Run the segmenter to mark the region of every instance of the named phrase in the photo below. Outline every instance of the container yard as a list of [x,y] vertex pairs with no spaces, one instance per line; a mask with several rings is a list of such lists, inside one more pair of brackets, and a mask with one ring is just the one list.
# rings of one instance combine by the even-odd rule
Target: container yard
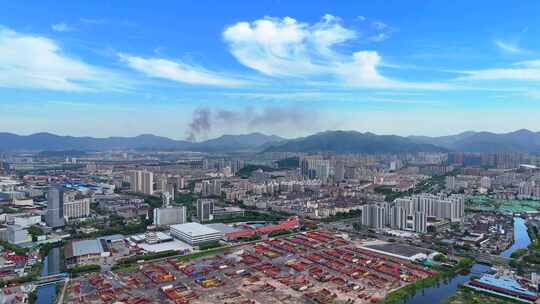
[[68,287],[68,303],[173,303],[177,304],[200,303],[371,303],[380,301],[391,291],[435,274],[429,269],[405,259],[401,259],[362,248],[362,241],[348,241],[335,234],[324,231],[314,231],[273,238],[254,243],[233,248],[219,254],[190,261],[174,258],[138,264],[136,269],[126,272],[93,274],[72,281]]

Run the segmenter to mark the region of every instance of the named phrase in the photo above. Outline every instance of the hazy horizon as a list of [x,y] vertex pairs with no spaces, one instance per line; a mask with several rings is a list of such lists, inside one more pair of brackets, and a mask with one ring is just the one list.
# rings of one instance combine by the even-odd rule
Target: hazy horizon
[[[537,117],[540,109],[540,40],[539,1],[524,1],[519,6],[504,2],[490,3],[490,10],[481,2],[424,3],[420,2],[334,3],[319,1],[285,3],[267,0],[254,3],[200,1],[196,3],[177,2],[156,4],[119,1],[107,4],[43,1],[30,6],[7,0],[0,15],[0,131],[22,134],[41,132],[78,136],[132,136],[147,133],[178,139],[214,138],[221,135],[259,132],[293,138],[331,129],[340,129],[383,134],[440,136],[475,130],[502,133],[525,128],[538,131]],[[152,15],[140,14],[152,10]]]
[[[322,130],[294,137],[280,134],[267,133],[256,131],[241,133],[227,133],[221,134],[211,137],[203,137],[197,138],[196,142],[198,142],[220,138],[222,136],[237,136],[255,134],[257,133],[268,136],[277,136],[288,140],[311,135],[322,132],[343,131],[350,131],[364,133],[373,133],[377,135],[395,135],[405,137],[416,136],[439,137],[458,135],[469,132],[485,132],[497,134],[505,134],[525,130],[537,133],[540,131],[522,128],[520,129],[513,130],[506,132],[495,132],[484,130],[465,130],[457,133],[437,135],[409,134],[402,135],[393,133],[376,133],[368,130],[364,131],[356,130],[337,129],[333,130]],[[132,135],[109,135],[105,136],[85,135],[63,134],[45,131],[29,133],[25,134],[13,132],[5,132],[0,130],[0,133],[8,133],[20,136],[29,136],[42,133],[46,133],[61,136],[81,137],[102,138],[124,137],[129,138],[140,136],[149,135],[168,138],[179,141],[189,141],[189,139],[184,137],[182,138],[177,138],[164,135],[149,133],[143,133]]]

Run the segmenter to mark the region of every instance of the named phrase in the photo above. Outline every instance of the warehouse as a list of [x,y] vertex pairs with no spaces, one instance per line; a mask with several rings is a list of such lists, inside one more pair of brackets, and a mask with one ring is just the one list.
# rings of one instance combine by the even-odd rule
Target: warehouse
[[219,241],[223,237],[223,233],[210,227],[205,226],[198,223],[184,223],[186,224],[171,225],[170,228],[171,235],[191,245],[196,245]]
[[406,260],[413,261],[423,260],[427,258],[434,253],[433,251],[417,247],[404,244],[391,243],[379,242],[375,242],[377,243],[362,246],[363,249],[374,252]]
[[74,266],[82,264],[99,264],[101,258],[104,257],[110,256],[109,246],[106,239],[95,239],[93,240],[89,240],[75,241],[71,242],[64,247],[64,253],[67,266]]

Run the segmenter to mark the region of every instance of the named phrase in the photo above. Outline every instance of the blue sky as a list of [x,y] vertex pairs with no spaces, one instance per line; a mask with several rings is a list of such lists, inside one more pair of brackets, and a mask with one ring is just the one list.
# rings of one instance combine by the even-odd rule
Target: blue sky
[[446,135],[472,129],[503,132],[524,128],[539,130],[540,98],[540,1],[530,1],[189,1],[29,1],[2,1],[0,14],[0,131],[26,134],[43,131],[66,135],[123,136],[151,133],[180,139],[192,135],[198,140],[226,133],[265,132],[291,137],[329,129],[349,129],[386,134]]

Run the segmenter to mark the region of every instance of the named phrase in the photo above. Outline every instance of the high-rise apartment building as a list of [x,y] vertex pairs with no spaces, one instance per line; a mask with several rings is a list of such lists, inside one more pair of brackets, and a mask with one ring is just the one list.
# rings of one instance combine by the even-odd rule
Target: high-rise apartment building
[[145,170],[144,171],[138,170],[134,170],[129,172],[130,191],[139,193],[143,193],[151,196],[154,192],[154,178],[153,173]]
[[182,206],[180,207],[175,207],[155,208],[153,211],[153,224],[158,227],[187,223],[186,207]]
[[427,231],[427,217],[425,213],[423,212],[414,212],[412,216],[413,216],[413,225],[412,230],[418,233],[426,233]]
[[442,195],[421,194],[415,196],[396,199],[393,203],[381,203],[366,205],[362,206],[361,224],[372,228],[381,229],[388,225],[391,229],[410,230],[420,233],[427,233],[427,217],[435,217],[452,221],[460,221],[464,214],[464,197],[460,195],[451,195],[447,197]]
[[200,223],[207,222],[213,220],[213,218],[214,200],[208,199],[201,199],[197,200],[197,217]]
[[361,209],[362,213],[361,224],[368,227],[378,229],[383,229],[386,224],[386,216],[385,211],[387,208],[384,203],[380,205],[378,204],[371,204],[369,205],[364,205]]
[[47,225],[53,228],[58,228],[64,226],[64,199],[63,188],[60,186],[54,186],[49,189],[47,198],[47,202],[46,221]]
[[64,217],[69,220],[71,219],[84,218],[90,216],[90,210],[91,198],[85,198],[77,200],[69,201],[64,201],[63,205],[63,209]]

